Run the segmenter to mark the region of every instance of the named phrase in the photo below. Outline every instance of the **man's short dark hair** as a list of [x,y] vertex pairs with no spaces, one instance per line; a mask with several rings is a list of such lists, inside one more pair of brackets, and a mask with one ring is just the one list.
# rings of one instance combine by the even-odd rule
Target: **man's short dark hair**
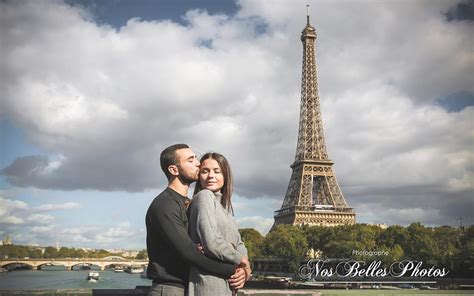
[[171,175],[168,169],[169,165],[176,165],[178,164],[178,160],[176,156],[176,152],[177,150],[189,148],[189,146],[185,144],[175,144],[166,148],[161,152],[160,159],[160,165],[168,180],[172,179],[171,178]]

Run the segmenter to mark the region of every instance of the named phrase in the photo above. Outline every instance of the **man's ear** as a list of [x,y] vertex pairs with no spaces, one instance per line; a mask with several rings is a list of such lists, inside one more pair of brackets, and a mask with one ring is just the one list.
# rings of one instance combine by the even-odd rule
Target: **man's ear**
[[168,170],[172,176],[178,176],[179,174],[178,168],[177,165],[170,165],[169,167],[168,165]]

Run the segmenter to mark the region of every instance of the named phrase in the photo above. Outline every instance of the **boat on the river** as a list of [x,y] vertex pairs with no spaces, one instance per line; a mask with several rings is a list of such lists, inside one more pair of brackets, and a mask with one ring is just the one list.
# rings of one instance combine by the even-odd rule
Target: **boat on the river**
[[90,281],[91,282],[95,282],[99,280],[100,276],[99,272],[95,271],[90,271],[92,272],[89,272],[86,278],[86,280]]
[[140,274],[144,271],[144,267],[139,265],[137,267],[137,265],[135,266],[130,266],[125,269],[125,273],[126,272],[133,274]]
[[124,272],[124,268],[121,266],[119,266],[115,268],[114,271],[115,272]]

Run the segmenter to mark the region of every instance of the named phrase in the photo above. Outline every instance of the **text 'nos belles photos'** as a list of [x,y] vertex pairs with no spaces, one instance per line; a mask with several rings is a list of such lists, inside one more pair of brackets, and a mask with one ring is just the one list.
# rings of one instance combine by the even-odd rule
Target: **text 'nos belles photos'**
[[344,261],[331,265],[329,260],[319,260],[311,259],[304,265],[300,266],[299,271],[299,276],[304,279],[307,279],[319,277],[330,277],[334,276],[343,277],[382,277],[389,276],[398,278],[403,276],[412,277],[444,277],[450,272],[443,268],[438,268],[434,265],[428,268],[423,268],[423,261],[407,260],[392,263],[389,268],[381,268],[382,262],[380,261],[373,261],[367,264],[363,261]]

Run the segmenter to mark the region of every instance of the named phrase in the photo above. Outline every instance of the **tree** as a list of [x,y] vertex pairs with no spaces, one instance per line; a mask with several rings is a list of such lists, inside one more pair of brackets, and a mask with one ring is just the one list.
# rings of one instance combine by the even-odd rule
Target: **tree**
[[102,258],[113,255],[107,251],[103,249],[99,249],[101,250],[96,250],[89,252],[88,257],[91,258]]
[[346,225],[335,226],[327,239],[327,241],[321,250],[323,252],[323,256],[327,258],[351,258],[352,256],[353,250],[364,250],[364,244],[358,241],[357,237],[358,231],[356,226]]
[[467,278],[472,278],[474,275],[474,239],[471,239],[465,243],[462,247],[459,258],[459,272],[460,276]]
[[455,228],[448,226],[441,226],[433,229],[434,231],[432,235],[434,240],[438,246],[439,254],[433,254],[438,264],[445,267],[451,271],[455,269],[455,262],[461,248],[461,244],[460,240],[462,235],[461,231]]
[[333,231],[333,227],[313,226],[311,227],[306,227],[304,228],[305,234],[309,247],[316,251],[320,251],[325,250],[327,246],[334,234]]
[[286,259],[289,265],[291,271],[296,272],[302,262],[306,257],[308,249],[308,244],[303,229],[297,226],[287,225],[280,224],[266,236],[262,244],[262,253],[265,257]]
[[366,250],[378,250],[377,238],[383,233],[383,229],[378,226],[374,225],[362,224],[353,224],[349,228],[353,234],[351,237],[361,243],[363,248]]
[[258,231],[252,228],[246,228],[242,229],[239,229],[239,232],[244,243],[247,249],[249,258],[251,259],[257,257],[261,255],[260,249],[263,242],[264,238]]
[[6,247],[7,257],[10,258],[20,258],[20,254],[18,248],[16,246],[12,245],[8,245],[4,247]]
[[460,239],[460,246],[458,255],[456,257],[455,269],[458,276],[466,278],[474,278],[474,226],[470,225],[463,233]]
[[73,256],[71,256],[73,252],[73,249],[70,249],[66,247],[61,247],[59,251],[58,252],[58,258],[70,258]]
[[421,223],[411,223],[407,228],[409,234],[409,238],[405,246],[403,246],[406,254],[408,257],[414,260],[422,261],[428,264],[436,265],[437,263],[436,258],[439,258],[439,248],[433,238],[433,229],[425,226],[421,225]]
[[405,254],[403,249],[400,245],[396,244],[392,247],[388,247],[384,245],[377,249],[377,251],[380,251],[385,253],[368,258],[363,259],[366,261],[380,261],[382,262],[382,266],[386,268],[389,268],[393,263],[401,261],[405,259]]
[[87,254],[83,249],[74,249],[72,252],[71,257],[74,258],[84,258],[88,255]]
[[380,245],[386,246],[388,248],[392,248],[396,246],[397,245],[401,246],[405,245],[407,241],[408,241],[410,236],[408,230],[405,228],[401,226],[397,225],[394,225],[389,227],[383,231],[377,239],[377,244]]
[[146,249],[142,249],[144,250],[139,251],[139,253],[137,254],[135,258],[140,260],[142,259],[146,259],[148,258],[148,254]]
[[28,255],[31,259],[35,259],[42,258],[42,254],[41,250],[37,249],[30,248],[28,251]]
[[28,248],[24,246],[15,246],[17,250],[18,254],[19,259],[20,258],[23,258],[28,257],[29,253],[28,252]]
[[56,248],[49,246],[48,248],[47,246],[43,254],[43,258],[48,258],[46,259],[53,258],[57,258],[58,254],[58,252]]

